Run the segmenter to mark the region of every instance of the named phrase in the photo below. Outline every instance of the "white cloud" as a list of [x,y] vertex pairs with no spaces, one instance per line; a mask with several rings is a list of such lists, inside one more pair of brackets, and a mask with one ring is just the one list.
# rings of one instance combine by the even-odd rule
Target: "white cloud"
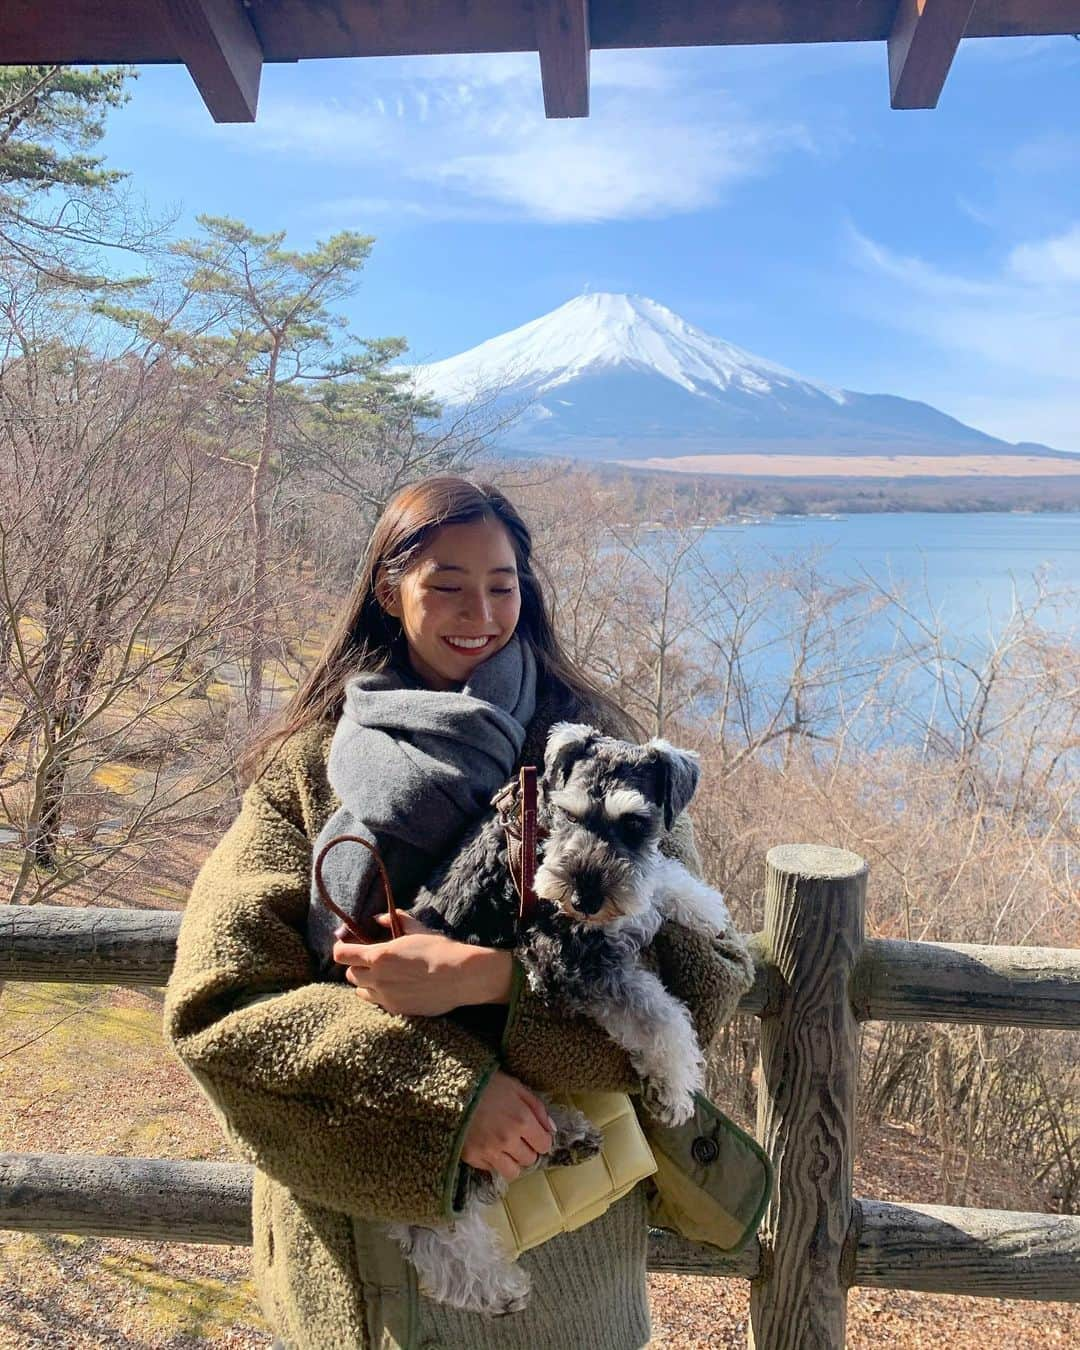
[[[755,117],[715,88],[697,88],[678,52],[596,52],[592,58],[592,116],[588,119],[546,120],[535,53],[405,59],[363,63],[362,94],[352,101],[282,100],[267,92],[255,126],[232,131],[236,145],[257,153],[326,161],[348,178],[363,176],[372,197],[409,204],[406,213],[418,218],[462,218],[462,212],[486,212],[486,218],[582,223],[674,215],[713,206],[739,181],[767,170],[784,151],[814,148],[803,126]],[[340,207],[357,199],[348,191],[311,209],[326,220],[340,218]]]
[[433,170],[440,180],[474,197],[520,208],[528,217],[551,222],[589,222],[680,214],[713,205],[731,184],[761,169],[770,152],[767,135],[747,126],[660,124],[620,119],[618,123],[591,127],[585,122],[566,122],[552,126],[522,124],[500,144],[458,154]]
[[[389,222],[407,220],[422,222],[445,221],[483,221],[489,223],[497,217],[493,209],[487,205],[394,197],[382,197],[359,194],[323,200],[303,209],[301,215],[323,228],[361,228],[374,221]],[[510,212],[505,212],[505,219],[511,219]]]

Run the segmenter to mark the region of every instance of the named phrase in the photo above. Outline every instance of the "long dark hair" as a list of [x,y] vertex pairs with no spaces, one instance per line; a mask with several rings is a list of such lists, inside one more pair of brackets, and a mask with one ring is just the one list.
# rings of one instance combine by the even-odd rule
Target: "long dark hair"
[[498,520],[507,531],[515,553],[522,607],[516,631],[534,649],[541,685],[553,681],[586,711],[591,707],[606,714],[613,727],[628,737],[641,732],[632,719],[565,654],[556,634],[553,619],[533,562],[531,533],[519,513],[499,489],[454,475],[428,477],[397,490],[375,524],[362,559],[358,578],[318,660],[278,718],[256,735],[239,759],[241,779],[249,782],[266,764],[272,751],[293,735],[321,722],[335,724],[343,708],[345,680],[358,671],[379,671],[391,665],[407,668],[407,643],[399,620],[386,612],[376,593],[377,582],[398,583],[436,532],[446,526],[488,519]]

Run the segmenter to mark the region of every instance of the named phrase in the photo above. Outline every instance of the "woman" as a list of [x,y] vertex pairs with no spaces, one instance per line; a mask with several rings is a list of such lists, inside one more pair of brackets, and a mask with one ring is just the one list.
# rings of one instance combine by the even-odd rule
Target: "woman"
[[[165,1037],[207,1096],[233,1148],[255,1165],[253,1203],[254,1272],[259,1301],[281,1344],[292,1350],[437,1346],[462,1350],[635,1350],[650,1339],[645,1280],[647,1208],[641,1185],[593,1222],[524,1254],[534,1289],[526,1311],[496,1320],[449,1309],[418,1296],[410,1267],[381,1231],[381,1222],[444,1223],[453,1216],[462,1162],[513,1178],[550,1144],[549,1121],[536,1091],[640,1090],[626,1054],[592,1021],[563,1013],[531,993],[510,953],[459,944],[408,920],[402,937],[371,947],[340,941],[309,906],[312,843],[346,806],[331,780],[328,752],[350,677],[370,692],[372,746],[389,733],[377,691],[423,689],[445,692],[447,714],[467,741],[471,731],[458,715],[467,694],[499,724],[501,742],[449,766],[434,756],[429,771],[450,783],[462,821],[486,809],[488,775],[508,779],[521,763],[541,763],[548,728],[558,720],[586,721],[626,735],[629,720],[561,653],[532,563],[530,531],[501,492],[457,478],[436,476],[403,489],[392,499],[373,531],[361,575],[322,656],[272,732],[255,745],[246,763],[256,771],[236,819],[200,870],[185,913],[165,1003]],[[336,769],[362,819],[382,808],[388,819],[372,831],[388,858],[397,898],[406,905],[454,828],[431,830],[419,783],[376,758]],[[703,1045],[733,1009],[747,983],[745,960],[672,923],[663,925],[648,953],[665,985],[689,1006]],[[688,820],[680,817],[660,846],[700,872]],[[442,1014],[467,1006],[470,1030]],[[475,784],[459,768],[484,761]]]

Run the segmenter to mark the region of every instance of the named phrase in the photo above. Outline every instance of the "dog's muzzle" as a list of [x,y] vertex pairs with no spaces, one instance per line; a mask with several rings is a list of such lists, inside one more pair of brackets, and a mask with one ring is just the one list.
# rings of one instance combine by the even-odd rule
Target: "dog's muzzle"
[[589,917],[597,915],[603,907],[607,898],[602,878],[599,873],[577,873],[572,880],[571,908],[583,915]]

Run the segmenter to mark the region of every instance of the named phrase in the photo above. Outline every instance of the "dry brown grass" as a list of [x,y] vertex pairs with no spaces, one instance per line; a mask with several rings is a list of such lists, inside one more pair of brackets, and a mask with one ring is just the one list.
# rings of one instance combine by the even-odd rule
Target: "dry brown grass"
[[[228,1152],[201,1092],[160,1043],[160,993],[66,985],[10,985],[5,989],[0,1054],[67,1017],[46,1036],[4,1062],[6,1090],[0,1100],[0,1133],[6,1149],[226,1160]],[[13,1350],[92,1350],[102,1346],[129,1350],[185,1350],[205,1346],[242,1350],[269,1345],[270,1337],[254,1298],[246,1248],[8,1233],[0,1235],[0,1344]],[[1078,1307],[866,1290],[852,1294],[849,1344],[855,1349],[885,1346],[981,1350],[987,1340],[1019,1347],[1076,1344],[1080,1331]],[[656,1350],[744,1346],[749,1289],[741,1281],[653,1275],[650,1284]],[[881,1199],[931,1201],[936,1197],[937,1166],[933,1142],[896,1123],[873,1131],[861,1145],[855,1191]],[[1008,1195],[1016,1207],[1032,1206],[1033,1197],[999,1166],[982,1162],[975,1170],[971,1203],[994,1205]]]
[[997,477],[1020,478],[1073,476],[1080,475],[1080,456],[1071,461],[1028,455],[873,455],[857,456],[734,453],[728,454],[678,456],[616,461],[630,468],[649,468],[679,473],[785,477],[900,478],[923,477]]

